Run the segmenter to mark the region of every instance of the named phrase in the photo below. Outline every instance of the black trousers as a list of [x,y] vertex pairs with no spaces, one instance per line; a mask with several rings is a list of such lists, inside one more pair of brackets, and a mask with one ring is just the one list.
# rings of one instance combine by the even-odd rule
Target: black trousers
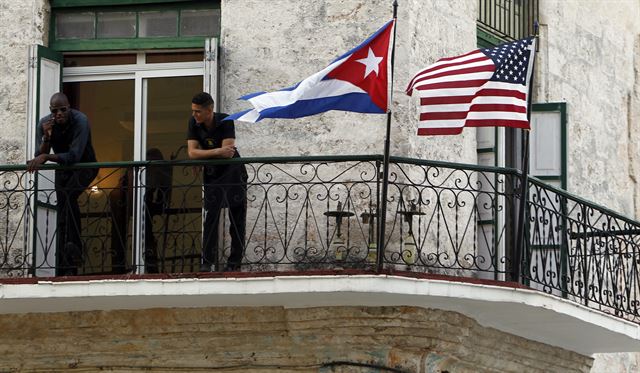
[[247,206],[246,197],[246,181],[241,185],[225,185],[205,184],[204,194],[205,198],[204,205],[206,213],[203,231],[203,265],[215,265],[216,269],[219,269],[218,256],[218,240],[220,215],[223,207],[228,207],[228,213],[230,222],[229,227],[229,231],[231,238],[231,249],[229,257],[227,261],[227,267],[231,269],[239,269],[242,262],[244,251],[245,230]]
[[78,275],[78,267],[82,265],[83,257],[83,247],[81,239],[81,225],[80,212],[78,202],[79,197],[90,184],[97,175],[99,169],[80,169],[78,170],[56,170],[55,175],[55,188],[57,200],[57,228],[56,232],[57,236],[56,245],[56,276],[71,275]]

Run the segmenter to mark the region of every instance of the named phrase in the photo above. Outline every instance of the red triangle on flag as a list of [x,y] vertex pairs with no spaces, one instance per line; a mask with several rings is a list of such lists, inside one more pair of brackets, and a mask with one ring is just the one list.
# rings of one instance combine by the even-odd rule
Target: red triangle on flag
[[387,111],[388,101],[388,72],[387,65],[389,49],[389,44],[391,32],[394,22],[389,22],[389,24],[370,40],[364,43],[356,50],[341,64],[327,74],[326,78],[343,80],[351,83],[365,91],[371,98],[374,104],[379,107],[382,111]]

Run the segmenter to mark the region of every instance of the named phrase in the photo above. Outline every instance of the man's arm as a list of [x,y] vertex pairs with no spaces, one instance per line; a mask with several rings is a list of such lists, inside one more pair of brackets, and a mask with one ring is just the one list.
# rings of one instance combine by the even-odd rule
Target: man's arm
[[235,138],[227,138],[222,141],[222,145],[220,148],[210,149],[201,149],[198,141],[191,139],[187,140],[188,151],[188,155],[190,159],[198,160],[202,159],[225,158],[232,158],[235,153]]
[[41,120],[36,129],[36,147],[35,156],[32,160],[28,161],[27,167],[27,171],[34,172],[40,165],[45,163],[48,161],[59,162],[60,160],[58,156],[54,154],[49,154],[51,149],[49,140],[51,136],[53,121],[52,117],[45,121]]

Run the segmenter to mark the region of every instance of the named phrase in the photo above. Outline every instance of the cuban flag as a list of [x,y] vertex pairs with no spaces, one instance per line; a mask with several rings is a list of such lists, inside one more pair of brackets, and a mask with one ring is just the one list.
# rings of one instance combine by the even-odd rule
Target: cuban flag
[[388,103],[388,67],[389,43],[394,20],[391,20],[361,44],[338,58],[325,68],[291,87],[273,92],[260,92],[240,97],[254,105],[252,109],[230,115],[224,120],[236,120],[250,122],[257,122],[264,118],[300,118],[332,110],[382,114],[387,113]]

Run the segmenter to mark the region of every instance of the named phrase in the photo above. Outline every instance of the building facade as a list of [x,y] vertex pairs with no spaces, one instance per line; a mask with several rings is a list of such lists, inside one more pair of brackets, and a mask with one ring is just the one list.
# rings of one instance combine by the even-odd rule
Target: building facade
[[[252,92],[285,88],[314,73],[355,46],[393,17],[392,1],[326,0],[304,3],[293,0],[150,1],[0,0],[0,108],[3,114],[0,163],[5,166],[5,232],[5,236],[0,324],[6,335],[1,340],[6,371],[96,369],[170,371],[174,370],[367,372],[636,371],[637,355],[611,353],[639,351],[640,341],[635,300],[640,290],[633,276],[640,212],[640,2],[633,0],[620,1],[504,0],[399,0],[391,113],[392,188],[388,216],[388,248],[372,260],[369,255],[376,232],[362,214],[376,215],[376,185],[386,133],[386,116],[334,111],[302,119],[236,123],[237,147],[251,165],[246,264],[241,274],[189,275],[198,260],[201,194],[193,166],[172,169],[172,197],[163,213],[151,218],[159,251],[183,245],[194,251],[161,251],[168,263],[160,275],[144,275],[142,248],[150,239],[144,235],[144,197],[134,197],[125,254],[137,268],[128,278],[109,275],[115,233],[99,214],[113,211],[109,192],[119,189],[128,170],[145,170],[150,148],[160,150],[163,160],[185,161],[185,136],[192,94],[204,89],[214,95],[217,110],[232,114],[249,106],[236,98]],[[529,35],[535,18],[539,23],[539,43],[534,76],[530,175],[556,189],[531,189],[530,243],[521,269],[515,251],[517,229],[507,227],[516,214],[518,199],[509,193],[518,183],[510,170],[521,168],[521,132],[502,128],[465,129],[460,136],[416,136],[419,100],[403,93],[414,73],[439,59]],[[85,276],[60,280],[51,267],[55,201],[46,176],[37,176],[41,192],[9,209],[13,197],[32,185],[28,175],[13,169],[32,157],[36,120],[48,111],[47,96],[61,89],[70,97],[71,104],[89,115],[98,161],[103,164],[94,187],[82,197],[87,251]],[[416,221],[421,270],[406,270],[406,235],[410,234]],[[337,258],[342,252],[354,262],[338,270],[317,258]],[[341,215],[348,243],[334,247],[338,222]],[[382,256],[388,266],[374,274],[367,268]],[[599,252],[603,260],[575,259]],[[313,211],[321,207],[334,215]]]

